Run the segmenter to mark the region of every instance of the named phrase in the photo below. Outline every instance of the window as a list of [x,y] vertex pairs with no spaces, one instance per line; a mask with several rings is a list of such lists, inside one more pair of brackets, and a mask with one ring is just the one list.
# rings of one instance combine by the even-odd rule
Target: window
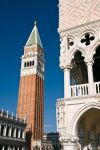
[[26,61],[24,64],[24,67],[26,67]]
[[29,67],[29,62],[27,62],[27,67]]

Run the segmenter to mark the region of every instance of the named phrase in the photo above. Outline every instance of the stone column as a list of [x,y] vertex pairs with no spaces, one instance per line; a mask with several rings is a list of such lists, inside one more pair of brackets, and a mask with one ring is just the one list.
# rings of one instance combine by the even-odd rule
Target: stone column
[[22,150],[25,150],[25,147],[22,147]]
[[10,150],[10,148],[11,150],[10,145],[7,150]]
[[19,127],[18,132],[18,138],[20,138],[21,133],[21,129]]
[[5,125],[4,128],[3,132],[3,136],[6,136],[7,129],[7,125]]
[[16,133],[17,129],[15,128],[14,127],[13,136],[14,137],[16,137]]
[[93,60],[90,60],[86,62],[87,66],[88,79],[89,87],[89,95],[93,95],[94,93],[94,86],[93,73],[92,64],[93,66]]
[[2,150],[4,150],[5,146],[2,146]]
[[77,147],[78,140],[79,140],[77,136],[74,136],[68,137],[65,136],[60,139],[61,141],[61,145],[64,147],[61,149],[66,150],[78,150],[78,145]]
[[70,98],[71,96],[70,83],[70,66],[67,66],[64,70],[64,98]]
[[25,132],[23,128],[22,135],[22,139],[25,139]]
[[19,147],[16,149],[19,150]]
[[12,129],[12,125],[10,128],[9,126],[9,131],[8,136],[11,137]]

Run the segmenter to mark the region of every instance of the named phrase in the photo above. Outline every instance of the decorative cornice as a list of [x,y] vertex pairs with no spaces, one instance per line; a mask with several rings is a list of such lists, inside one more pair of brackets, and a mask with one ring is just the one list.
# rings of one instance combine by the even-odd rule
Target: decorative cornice
[[71,35],[77,35],[78,33],[83,31],[86,30],[94,29],[100,27],[100,20],[99,20],[85,24],[82,24],[82,25],[71,28],[60,31],[59,33],[61,37]]

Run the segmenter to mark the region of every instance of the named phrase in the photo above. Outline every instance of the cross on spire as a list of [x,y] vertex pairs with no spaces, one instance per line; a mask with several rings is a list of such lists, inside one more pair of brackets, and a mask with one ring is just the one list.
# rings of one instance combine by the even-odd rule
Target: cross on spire
[[35,27],[37,25],[37,21],[35,19],[34,23]]

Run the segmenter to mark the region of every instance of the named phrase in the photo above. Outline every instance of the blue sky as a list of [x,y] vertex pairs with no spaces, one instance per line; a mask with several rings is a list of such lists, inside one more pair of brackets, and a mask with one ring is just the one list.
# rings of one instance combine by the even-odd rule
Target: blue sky
[[45,52],[45,89],[44,93],[45,97],[45,109],[44,113],[45,119],[44,123],[45,125],[45,131],[49,132],[50,131],[55,131],[56,129],[56,99],[58,98],[62,98],[63,96],[63,72],[59,67],[59,34],[57,33],[58,23],[58,0],[8,0],[0,0],[0,67],[1,65],[0,74],[0,106],[1,110],[3,108],[12,112],[16,113],[17,103],[18,91],[20,75],[20,58],[22,55],[24,50],[23,48],[32,30],[34,24],[34,20],[37,20],[38,28],[42,42]]

